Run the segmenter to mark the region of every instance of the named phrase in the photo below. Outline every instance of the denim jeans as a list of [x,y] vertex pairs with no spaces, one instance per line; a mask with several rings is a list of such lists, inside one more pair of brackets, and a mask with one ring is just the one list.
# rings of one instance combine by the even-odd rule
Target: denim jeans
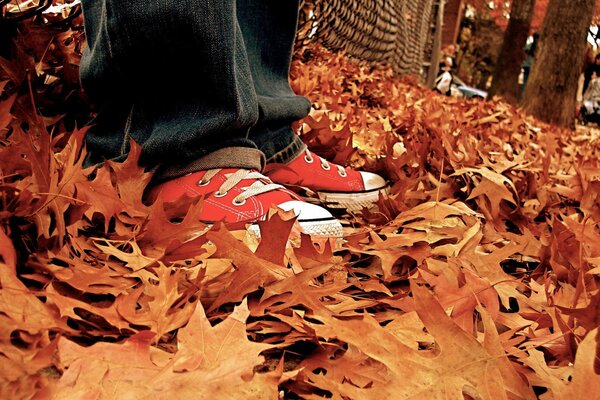
[[[81,61],[80,72],[83,88],[98,108],[98,114],[86,139],[91,163],[126,157],[131,139],[142,146],[140,164],[145,167],[168,171],[167,175],[215,164],[215,160],[205,162],[214,153],[230,167],[257,167],[266,156],[267,161],[286,162],[301,152],[304,146],[291,129],[291,123],[307,115],[311,105],[306,98],[295,95],[289,85],[288,76],[298,13],[298,0],[82,0],[88,44]],[[229,160],[225,156],[228,148],[234,149]]]

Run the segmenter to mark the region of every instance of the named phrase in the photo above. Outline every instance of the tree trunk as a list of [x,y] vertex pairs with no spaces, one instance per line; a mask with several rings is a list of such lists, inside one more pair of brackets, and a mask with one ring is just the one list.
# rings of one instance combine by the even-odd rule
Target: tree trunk
[[489,92],[490,96],[496,95],[501,96],[507,101],[514,104],[518,102],[519,92],[518,78],[522,63],[525,57],[524,48],[528,36],[535,3],[535,0],[513,0],[511,8],[510,18],[504,36],[504,40],[502,46],[496,65],[493,76],[492,85]]
[[564,127],[574,128],[575,120],[576,97],[578,78],[581,71],[583,58],[586,47],[587,33],[592,20],[596,0],[550,0],[544,20],[539,43],[529,79],[524,93],[523,106],[527,112],[544,121]]
[[441,0],[438,2],[438,6],[435,25],[436,24],[434,36],[432,55],[426,83],[428,88],[432,88],[439,71],[439,64],[441,56],[442,29],[443,25],[444,7],[444,2],[445,1]]

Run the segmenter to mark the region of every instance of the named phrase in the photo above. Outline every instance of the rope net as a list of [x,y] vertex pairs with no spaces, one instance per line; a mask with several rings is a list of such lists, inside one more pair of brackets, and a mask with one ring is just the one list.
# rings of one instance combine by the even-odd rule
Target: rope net
[[297,44],[301,46],[316,42],[333,51],[342,50],[353,57],[378,63],[389,63],[397,73],[423,75],[428,65],[433,44],[434,0],[305,0],[301,6]]

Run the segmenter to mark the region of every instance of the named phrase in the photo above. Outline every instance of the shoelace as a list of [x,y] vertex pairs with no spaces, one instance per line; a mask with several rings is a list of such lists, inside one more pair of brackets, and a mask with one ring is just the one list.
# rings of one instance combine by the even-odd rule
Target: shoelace
[[[320,157],[318,157],[320,161],[321,167],[325,170],[330,170],[331,168],[330,164],[324,159]],[[307,148],[305,151],[305,156],[304,158],[307,163],[312,163],[314,160],[313,156]],[[333,164],[337,167],[338,173],[341,177],[346,177],[347,173],[343,167],[339,165],[335,164]]]
[[[284,187],[282,185],[273,183],[264,183],[261,179],[268,179],[259,172],[250,170],[240,169],[234,173],[225,175],[227,179],[226,180],[213,195],[216,197],[222,197],[226,195],[228,191],[237,185],[240,181],[250,179],[256,181],[250,186],[242,189],[242,193],[241,193],[233,199],[233,205],[242,205],[251,197]],[[207,171],[200,181],[198,183],[199,186],[204,186],[211,182],[209,181],[221,171],[221,169],[212,169]]]

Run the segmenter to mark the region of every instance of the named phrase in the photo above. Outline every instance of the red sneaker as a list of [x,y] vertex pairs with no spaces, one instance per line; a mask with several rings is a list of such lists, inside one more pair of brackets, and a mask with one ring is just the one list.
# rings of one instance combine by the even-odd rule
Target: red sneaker
[[353,211],[372,206],[377,200],[380,193],[387,194],[388,187],[386,181],[380,176],[371,172],[358,171],[329,162],[307,150],[288,164],[268,164],[264,172],[273,182],[301,190],[307,201],[317,201],[330,208],[344,208]]
[[204,196],[204,203],[198,219],[204,222],[213,223],[220,220],[229,223],[250,223],[265,219],[270,207],[274,205],[286,211],[294,210],[300,226],[306,234],[337,237],[343,236],[342,227],[340,223],[330,212],[319,206],[302,201],[297,195],[280,185],[275,183],[257,171],[241,169],[214,169],[195,172],[162,183],[151,189],[149,193],[150,198],[161,196],[164,202],[173,202],[185,195],[192,197]]

